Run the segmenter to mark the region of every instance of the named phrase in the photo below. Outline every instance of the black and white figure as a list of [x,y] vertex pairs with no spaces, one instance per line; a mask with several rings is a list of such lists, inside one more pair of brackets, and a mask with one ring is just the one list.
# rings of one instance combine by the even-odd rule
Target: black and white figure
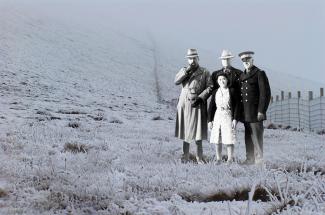
[[245,70],[240,77],[242,116],[241,121],[244,123],[245,131],[246,161],[244,163],[248,164],[252,164],[254,163],[259,164],[263,163],[263,131],[264,133],[263,121],[266,120],[266,112],[270,101],[271,93],[269,82],[267,76],[264,71],[260,69],[253,64],[253,56],[254,52],[250,51],[246,51],[239,54],[244,66]]
[[[217,123],[222,121],[218,119],[218,116],[215,116],[215,111],[217,110],[216,103],[216,95],[219,94],[221,91],[218,93],[217,92],[220,87],[218,79],[220,75],[224,76],[227,81],[227,87],[229,90],[231,98],[229,106],[232,106],[231,111],[231,118],[235,120],[235,109],[236,103],[238,103],[240,91],[239,86],[239,79],[242,71],[231,66],[231,61],[234,56],[232,54],[229,50],[223,50],[219,59],[221,60],[222,68],[212,73],[210,81],[208,88],[209,88],[208,92],[212,92],[212,97],[209,105],[209,109],[208,113],[209,115],[208,120],[209,124],[208,125],[209,129],[213,129],[213,121],[217,119]],[[218,137],[218,141],[214,138],[211,142],[211,137],[210,142],[217,144],[216,151],[216,156],[218,161],[221,160],[222,142],[228,142],[227,140],[221,141],[222,138]],[[228,160],[231,161],[233,157],[233,146],[227,143],[228,156]],[[239,114],[238,108],[236,108],[236,120],[238,117],[238,112]],[[212,132],[212,137],[215,137],[216,132]],[[217,131],[215,125],[213,131]],[[235,126],[237,122],[234,122]],[[229,133],[228,131],[224,133]]]
[[228,83],[228,87],[234,89],[236,94],[238,95],[240,94],[239,83],[240,76],[242,73],[242,71],[233,67],[231,64],[231,61],[234,56],[232,54],[229,50],[223,50],[221,56],[218,58],[220,59],[222,64],[222,68],[218,70],[213,72],[211,75],[209,86],[211,89],[210,93],[211,93],[219,88],[219,85],[217,79],[218,75],[224,72],[229,82]]
[[194,141],[197,146],[197,162],[203,162],[203,155],[202,140],[207,140],[207,106],[205,101],[208,96],[207,90],[206,90],[210,77],[208,70],[199,66],[199,57],[196,49],[188,49],[187,56],[188,66],[180,69],[175,78],[175,84],[182,87],[177,106],[176,127],[175,132],[175,136],[183,140],[183,161],[185,162],[189,161],[189,153],[190,143]]
[[219,87],[212,95],[211,101],[209,107],[209,124],[211,131],[210,143],[216,144],[216,158],[219,163],[222,159],[222,144],[225,144],[227,147],[227,156],[228,154],[227,162],[232,162],[234,157],[234,147],[236,140],[236,125],[239,118],[238,105],[239,102],[235,92],[234,88],[228,88],[229,82],[225,73],[220,73],[216,76]]

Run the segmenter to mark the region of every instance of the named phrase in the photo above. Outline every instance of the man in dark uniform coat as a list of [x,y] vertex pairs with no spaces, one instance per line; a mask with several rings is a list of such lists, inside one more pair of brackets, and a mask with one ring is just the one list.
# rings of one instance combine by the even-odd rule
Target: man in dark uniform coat
[[242,110],[242,117],[241,121],[244,123],[245,131],[246,158],[245,164],[251,164],[255,163],[258,164],[263,164],[263,131],[264,133],[263,121],[266,120],[266,113],[270,100],[271,92],[268,79],[264,71],[253,65],[253,56],[254,52],[247,51],[239,54],[245,68],[245,72],[241,74],[240,79],[241,98]]

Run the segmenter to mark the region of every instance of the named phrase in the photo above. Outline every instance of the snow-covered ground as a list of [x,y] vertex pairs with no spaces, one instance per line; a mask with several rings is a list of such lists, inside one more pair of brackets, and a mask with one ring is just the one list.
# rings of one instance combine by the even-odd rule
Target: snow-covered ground
[[[324,143],[325,137],[313,134],[283,130],[265,130],[265,167],[241,165],[245,155],[242,125],[238,130],[238,143],[236,147],[236,163],[216,165],[213,161],[215,147],[204,142],[204,154],[210,162],[203,165],[181,163],[182,143],[174,137],[175,109],[174,105],[180,89],[172,84],[177,68],[174,61],[168,65],[164,53],[150,36],[138,38],[99,26],[74,25],[41,11],[28,9],[6,2],[0,10],[0,96],[0,214],[174,214],[244,214],[249,211],[253,214],[269,214],[277,209],[283,214],[325,214],[325,148]],[[248,194],[255,186],[261,200],[248,200]],[[267,191],[273,195],[273,199],[266,198]]]

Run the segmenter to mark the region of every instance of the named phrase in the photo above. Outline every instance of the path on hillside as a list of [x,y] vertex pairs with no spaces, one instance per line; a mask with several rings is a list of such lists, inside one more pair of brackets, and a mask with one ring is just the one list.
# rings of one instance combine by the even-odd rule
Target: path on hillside
[[[161,86],[162,86],[159,74],[164,71],[160,71],[160,67],[159,64],[160,60],[159,55],[159,50],[155,40],[152,35],[149,34],[149,38],[151,41],[152,45],[151,52],[152,50],[153,66],[153,70],[152,70],[154,78],[155,83],[154,87],[156,92],[156,98],[158,103],[166,105],[168,108],[173,109],[175,110],[178,100],[177,98],[169,100],[164,99],[163,95],[163,90]],[[173,84],[173,82],[169,83],[172,84]]]
[[159,103],[163,103],[163,101],[161,93],[160,80],[159,82],[158,60],[157,46],[154,37],[150,34],[148,34],[149,39],[151,40],[152,48],[151,48],[153,60],[153,72],[155,84],[155,88],[157,101]]

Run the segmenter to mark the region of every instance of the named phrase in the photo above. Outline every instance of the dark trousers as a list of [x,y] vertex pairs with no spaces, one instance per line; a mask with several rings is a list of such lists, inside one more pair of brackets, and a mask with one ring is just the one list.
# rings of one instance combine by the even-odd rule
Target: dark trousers
[[[197,149],[197,156],[201,159],[203,156],[203,150],[202,141],[200,140],[198,141],[196,141]],[[183,151],[184,155],[189,155],[190,145],[190,143],[184,141],[183,144]]]
[[253,123],[246,122],[244,123],[245,131],[245,137],[246,155],[246,159],[252,161],[259,160],[263,159],[263,133],[264,131],[263,122],[259,122]]

